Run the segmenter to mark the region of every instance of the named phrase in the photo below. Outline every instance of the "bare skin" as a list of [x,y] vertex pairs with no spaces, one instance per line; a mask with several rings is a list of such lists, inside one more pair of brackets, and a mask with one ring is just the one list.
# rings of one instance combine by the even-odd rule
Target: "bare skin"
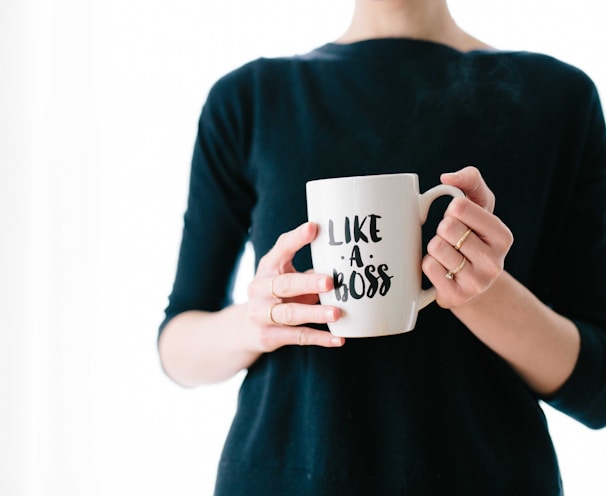
[[[451,202],[423,261],[423,271],[437,289],[437,304],[451,311],[476,336],[511,365],[532,389],[542,396],[556,392],[571,374],[579,354],[580,336],[574,324],[542,303],[526,288],[503,270],[504,261],[513,241],[512,233],[493,213],[495,198],[476,168],[468,167],[454,174],[443,174],[442,183],[460,187],[468,196]],[[326,323],[339,318],[339,309],[316,304],[320,293],[332,290],[332,278],[326,275],[296,272],[291,264],[294,254],[314,239],[317,229],[315,225],[306,223],[280,237],[274,246],[262,259],[248,290],[248,302],[216,312],[187,311],[177,316],[168,323],[159,341],[159,351],[164,370],[175,382],[188,387],[225,380],[254,363],[260,355],[287,345],[335,347],[344,346],[345,340],[304,325],[308,323]],[[351,26],[337,42],[344,43],[380,37],[409,37],[442,43],[462,51],[491,48],[461,30],[454,22],[444,0],[357,0]],[[463,255],[468,262],[453,280],[445,278],[447,271],[460,264]],[[458,252],[454,247],[469,227],[473,230]]]
[[444,44],[463,52],[472,50],[493,49],[491,46],[475,38],[460,28],[455,22],[450,13],[446,0],[356,0],[355,8],[351,22],[347,30],[336,42],[341,43],[350,43],[367,39],[378,38],[410,38],[431,41]]

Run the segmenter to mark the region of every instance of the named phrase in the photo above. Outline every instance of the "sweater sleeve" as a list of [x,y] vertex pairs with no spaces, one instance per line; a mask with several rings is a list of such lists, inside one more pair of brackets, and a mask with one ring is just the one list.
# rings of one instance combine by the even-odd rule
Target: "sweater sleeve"
[[201,114],[192,158],[188,199],[175,279],[164,320],[160,326],[160,333],[171,318],[182,312],[189,310],[217,311],[230,303],[235,270],[247,236],[250,224],[250,213],[256,201],[250,172],[247,163],[250,144],[249,120],[251,109],[245,70],[241,68],[220,79],[211,89]]
[[578,167],[572,182],[573,187],[568,217],[564,219],[561,240],[556,256],[557,266],[553,268],[554,279],[553,306],[556,311],[568,317],[576,324],[581,336],[581,349],[575,368],[567,381],[555,395],[545,399],[549,404],[591,428],[597,429],[606,426],[606,129],[597,90],[587,77],[584,82],[589,84],[589,92],[585,83],[584,99],[579,98],[575,105],[578,113],[577,128],[583,138],[576,154],[578,158]]

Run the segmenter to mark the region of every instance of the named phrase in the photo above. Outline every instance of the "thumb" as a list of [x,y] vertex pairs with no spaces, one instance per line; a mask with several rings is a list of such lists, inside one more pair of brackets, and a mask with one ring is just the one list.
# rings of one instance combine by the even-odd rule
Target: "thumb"
[[441,175],[440,179],[442,183],[458,187],[465,193],[468,199],[484,208],[492,214],[495,204],[495,197],[493,193],[488,187],[483,178],[479,170],[473,166],[468,166],[453,173],[446,173]]

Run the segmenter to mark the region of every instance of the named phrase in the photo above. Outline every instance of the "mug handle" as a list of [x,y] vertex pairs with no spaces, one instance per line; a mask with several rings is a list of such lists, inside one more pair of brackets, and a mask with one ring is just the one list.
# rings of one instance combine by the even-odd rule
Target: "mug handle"
[[[421,226],[425,223],[428,215],[429,209],[434,200],[439,197],[448,195],[454,198],[460,197],[464,197],[465,195],[460,189],[449,185],[438,185],[419,195],[418,199],[419,203],[419,219]],[[418,310],[420,310],[436,299],[436,288],[432,286],[426,290],[421,289],[418,300],[419,304]]]

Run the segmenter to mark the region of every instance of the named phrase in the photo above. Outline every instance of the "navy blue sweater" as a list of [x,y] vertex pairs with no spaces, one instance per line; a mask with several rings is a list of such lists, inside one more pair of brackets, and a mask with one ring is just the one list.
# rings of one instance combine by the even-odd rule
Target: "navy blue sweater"
[[[506,261],[506,269],[551,307],[575,322],[581,333],[581,352],[572,376],[553,398],[539,398],[501,358],[485,346],[448,311],[433,304],[421,311],[414,332],[388,337],[349,340],[339,349],[288,346],[263,356],[249,369],[241,388],[237,412],[218,469],[216,496],[323,495],[561,495],[559,468],[541,406],[542,399],[594,429],[606,424],[606,134],[598,93],[589,78],[577,69],[546,56],[522,52],[460,52],[440,44],[404,39],[381,39],[345,45],[327,44],[303,56],[256,60],[226,75],[213,86],[202,112],[191,172],[190,193],[176,278],[163,324],[180,312],[192,309],[215,311],[228,305],[235,268],[245,242],[252,241],[257,260],[271,248],[279,234],[306,221],[305,182],[317,178],[412,171],[420,176],[421,192],[438,183],[440,174],[472,164],[478,167],[497,198],[496,212],[514,233],[515,243]],[[444,208],[436,206],[424,228],[424,243],[431,237]],[[295,267],[302,271],[312,267],[307,247],[295,256]]]

